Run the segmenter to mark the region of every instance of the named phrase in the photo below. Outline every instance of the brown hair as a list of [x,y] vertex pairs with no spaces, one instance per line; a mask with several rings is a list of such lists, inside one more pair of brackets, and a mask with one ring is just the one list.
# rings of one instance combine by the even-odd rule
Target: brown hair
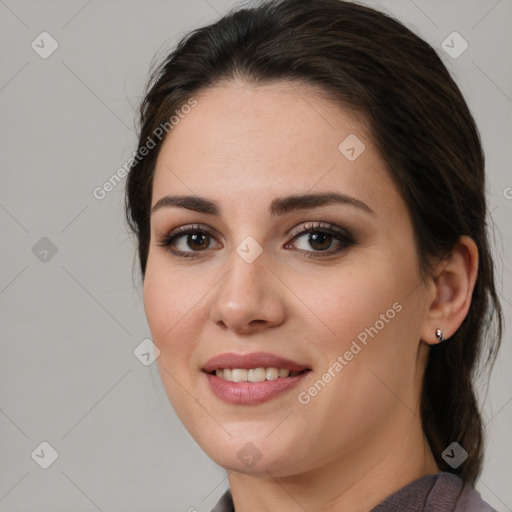
[[[428,276],[438,258],[448,253],[462,234],[476,241],[479,253],[478,275],[469,312],[456,333],[446,342],[432,347],[424,377],[421,406],[423,428],[440,469],[457,474],[473,485],[483,468],[483,427],[474,387],[477,367],[481,356],[486,355],[485,363],[494,363],[502,337],[502,313],[495,285],[494,270],[486,224],[487,208],[485,194],[484,158],[478,130],[461,92],[433,48],[391,16],[362,5],[336,0],[278,0],[265,2],[255,7],[235,10],[216,22],[188,33],[151,75],[140,111],[139,149],[158,133],[158,127],[167,122],[194,94],[237,77],[253,83],[293,80],[319,87],[326,96],[346,108],[359,112],[368,123],[375,143],[388,165],[388,171],[406,202],[412,219],[422,276]],[[140,268],[144,280],[150,237],[150,214],[153,175],[162,137],[146,156],[133,162],[126,182],[126,220],[137,237]],[[455,440],[468,452],[468,459],[455,470],[442,459],[442,453]]]

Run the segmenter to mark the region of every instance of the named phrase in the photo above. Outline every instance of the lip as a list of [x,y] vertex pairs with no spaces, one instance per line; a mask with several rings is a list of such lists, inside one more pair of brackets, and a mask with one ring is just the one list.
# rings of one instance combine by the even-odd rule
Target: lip
[[[243,405],[255,405],[265,402],[298,385],[301,380],[311,372],[303,370],[312,370],[308,366],[286,358],[265,352],[258,352],[243,354],[228,352],[213,357],[205,363],[202,369],[208,382],[211,392],[220,399],[230,404]],[[213,372],[218,369],[249,369],[261,367],[273,367],[302,373],[292,377],[280,377],[272,381],[266,380],[262,382],[230,382],[216,376]]]
[[280,369],[287,369],[291,371],[301,372],[306,369],[310,369],[308,366],[267,352],[257,352],[245,354],[240,354],[232,352],[227,352],[213,357],[204,364],[202,371],[209,374],[217,369],[222,369],[226,368],[235,369],[247,369],[263,367],[274,367]]
[[228,403],[238,405],[256,405],[268,401],[285,392],[297,386],[310,371],[305,371],[293,377],[280,377],[272,381],[266,381],[253,383],[249,382],[230,382],[209,373],[205,373],[211,392],[218,398]]

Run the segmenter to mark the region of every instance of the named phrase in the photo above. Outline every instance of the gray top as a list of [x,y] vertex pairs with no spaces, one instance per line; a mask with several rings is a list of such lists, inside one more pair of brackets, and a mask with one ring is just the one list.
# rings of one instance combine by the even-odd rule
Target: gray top
[[[464,484],[463,480],[454,474],[445,472],[434,474],[426,475],[408,484],[388,497],[369,512],[498,512],[484,501],[480,495],[473,487]],[[235,512],[230,490],[228,488],[211,512]]]

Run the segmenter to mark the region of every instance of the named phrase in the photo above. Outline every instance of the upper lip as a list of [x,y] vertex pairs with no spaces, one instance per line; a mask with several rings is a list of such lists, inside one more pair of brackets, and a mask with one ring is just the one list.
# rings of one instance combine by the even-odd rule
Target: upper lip
[[280,369],[286,369],[298,372],[309,368],[305,365],[296,362],[270,353],[258,352],[242,354],[231,352],[227,352],[215,356],[206,362],[202,369],[205,372],[210,373],[218,369],[249,369],[263,367],[274,367]]

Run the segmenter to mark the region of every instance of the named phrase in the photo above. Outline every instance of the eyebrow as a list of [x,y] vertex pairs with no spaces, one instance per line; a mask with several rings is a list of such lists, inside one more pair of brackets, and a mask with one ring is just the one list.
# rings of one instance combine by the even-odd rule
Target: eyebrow
[[[280,216],[298,210],[307,210],[323,206],[334,204],[339,204],[352,206],[364,211],[376,217],[375,211],[362,201],[349,195],[333,192],[327,192],[325,193],[320,193],[296,195],[291,195],[277,198],[272,201],[269,208],[270,213],[272,217]],[[173,196],[167,195],[158,200],[155,205],[151,208],[151,213],[166,207],[179,207],[198,212],[217,216],[221,216],[222,210],[220,206],[217,202],[193,195],[183,195]]]

